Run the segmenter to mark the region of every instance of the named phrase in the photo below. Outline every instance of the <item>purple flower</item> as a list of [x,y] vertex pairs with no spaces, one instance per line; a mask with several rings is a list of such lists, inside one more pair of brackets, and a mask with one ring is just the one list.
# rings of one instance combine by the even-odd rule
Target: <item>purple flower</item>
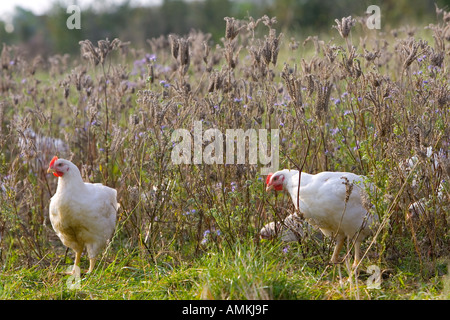
[[184,214],[184,215],[188,215],[193,214],[197,211],[194,209],[190,210],[192,211],[186,211]]
[[202,238],[201,244],[206,244],[208,241],[208,235],[210,234],[210,230],[208,229],[209,230],[205,230],[203,236],[203,240]]
[[161,80],[160,83],[164,88],[166,88],[170,87],[170,84],[165,81],[166,80]]
[[330,129],[330,133],[333,135],[337,134],[339,132],[339,128],[332,128],[334,129]]
[[156,61],[156,55],[154,54],[146,54],[145,56],[145,60],[149,62],[154,61]]

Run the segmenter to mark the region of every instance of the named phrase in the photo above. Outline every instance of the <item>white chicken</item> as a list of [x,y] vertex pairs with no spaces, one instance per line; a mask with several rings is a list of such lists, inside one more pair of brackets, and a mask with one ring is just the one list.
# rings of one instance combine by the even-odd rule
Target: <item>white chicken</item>
[[[353,266],[358,265],[361,257],[360,247],[361,243],[371,232],[371,226],[378,220],[378,216],[373,216],[364,208],[362,196],[365,192],[364,177],[349,172],[323,172],[316,174],[301,173],[300,195],[298,199],[299,172],[295,170],[289,170],[285,169],[268,176],[266,181],[267,185],[266,191],[274,190],[286,190],[290,195],[295,207],[303,216],[307,222],[321,230],[324,235],[336,240],[336,244],[331,259],[331,263],[338,263],[339,254],[346,238],[355,240],[355,260]],[[299,204],[298,209],[297,200]]]
[[[446,191],[443,183],[439,184],[438,192],[436,198],[436,203],[433,202],[431,197],[425,197],[411,204],[408,208],[407,219],[417,219],[425,216],[427,212],[429,208],[430,204],[434,207],[434,211],[437,215],[441,214],[441,208],[444,208],[446,204],[450,204],[449,199],[448,192]],[[438,204],[435,208],[434,206],[434,205]]]
[[55,156],[50,163],[47,171],[52,173],[58,177],[58,184],[56,192],[51,199],[49,210],[51,223],[53,228],[64,245],[75,251],[75,261],[72,274],[76,273],[79,267],[82,252],[86,246],[90,264],[88,273],[92,272],[95,264],[95,259],[104,248],[114,232],[118,207],[116,190],[98,183],[93,184],[83,182],[79,169],[70,161],[63,159],[59,159]]
[[281,241],[288,242],[296,242],[304,237],[303,222],[299,216],[292,214],[285,218],[282,222],[271,222],[265,225],[260,231],[260,235],[262,239],[272,239],[278,237]]
[[20,131],[18,142],[18,144],[25,163],[26,161],[34,172],[39,172],[43,169],[43,170],[50,159],[49,155],[56,153],[64,155],[69,155],[70,151],[69,147],[63,140],[47,136],[37,133],[30,127],[29,127],[22,132]]
[[296,242],[300,241],[308,234],[312,235],[315,239],[322,240],[322,234],[317,229],[313,227],[296,214],[290,214],[282,221],[274,222],[274,221],[267,224],[260,230],[260,238],[269,240],[276,237],[280,240],[284,242]]

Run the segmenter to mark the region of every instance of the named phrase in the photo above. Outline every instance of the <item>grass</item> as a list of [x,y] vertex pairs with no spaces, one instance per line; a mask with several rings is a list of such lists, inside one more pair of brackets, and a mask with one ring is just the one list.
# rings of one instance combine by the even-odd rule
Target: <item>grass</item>
[[[245,20],[228,19],[224,39],[218,44],[211,43],[209,35],[201,32],[149,39],[147,48],[136,48],[119,40],[102,40],[96,45],[87,40],[81,43],[82,56],[68,58],[57,55],[47,59],[28,60],[14,47],[4,46],[2,53],[0,118],[0,298],[9,299],[441,299],[448,298],[449,219],[448,186],[450,179],[449,145],[448,24],[439,14],[433,27],[414,32],[410,27],[390,33],[365,30],[363,22],[352,27],[349,34],[332,29],[326,39],[312,37],[308,40],[282,35],[274,28],[276,21],[267,17]],[[384,220],[373,243],[365,242],[363,250],[369,249],[356,275],[345,264],[328,266],[332,245],[329,240],[319,241],[307,237],[298,243],[259,240],[259,229],[270,221],[282,219],[294,211],[291,201],[286,195],[268,195],[264,190],[263,164],[174,164],[171,155],[175,142],[171,138],[175,129],[184,129],[193,134],[195,121],[202,121],[203,130],[252,129],[280,129],[280,168],[294,168],[305,162],[304,172],[350,171],[367,176],[377,186],[377,192],[370,195],[371,210]],[[80,168],[84,180],[103,183],[116,189],[121,207],[114,237],[91,275],[83,275],[77,289],[69,289],[72,278],[63,274],[72,263],[73,253],[66,251],[52,229],[48,217],[48,203],[56,188],[56,180],[45,173],[47,164],[55,154],[70,159]],[[407,219],[410,204],[419,200],[424,204],[425,212],[416,219]],[[382,276],[380,289],[368,289],[374,275],[368,270],[373,264]],[[413,157],[419,161],[412,172],[407,163]],[[82,270],[87,268],[87,260],[82,259]],[[434,154],[426,155],[430,146]]]
[[249,300],[280,299],[284,300],[313,299],[447,299],[449,294],[443,292],[443,287],[448,285],[448,276],[444,275],[446,266],[444,262],[439,263],[440,272],[430,276],[426,279],[410,270],[407,264],[400,266],[395,270],[384,270],[380,289],[368,289],[368,280],[371,275],[363,271],[358,275],[357,286],[353,275],[349,276],[345,266],[328,266],[319,264],[311,258],[304,260],[300,258],[299,246],[294,244],[287,250],[283,250],[282,244],[266,242],[259,248],[249,244],[237,245],[235,251],[209,252],[197,260],[174,265],[167,263],[152,264],[139,255],[132,258],[124,256],[119,252],[115,255],[114,260],[101,263],[92,275],[82,274],[79,287],[69,287],[76,282],[73,276],[63,274],[71,265],[58,265],[44,268],[38,265],[32,268],[24,268],[2,271],[0,298],[5,299],[55,299],[162,300],[172,299],[181,300],[209,299],[214,300]]

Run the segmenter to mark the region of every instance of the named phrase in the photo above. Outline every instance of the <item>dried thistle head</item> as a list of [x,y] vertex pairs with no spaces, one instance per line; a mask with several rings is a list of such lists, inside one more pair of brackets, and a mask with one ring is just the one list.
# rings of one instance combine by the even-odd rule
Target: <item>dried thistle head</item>
[[331,45],[329,43],[325,45],[323,45],[323,50],[324,54],[327,58],[331,65],[332,64],[333,64],[340,50],[342,50],[342,48],[341,46]]
[[189,45],[189,39],[185,38],[180,38],[179,41],[179,60],[182,66],[184,67],[189,66],[190,62]]
[[437,98],[438,106],[441,107],[441,108],[450,104],[450,90],[447,86],[443,85],[433,90],[434,94]]
[[323,83],[317,80],[316,85],[317,97],[316,99],[315,110],[314,110],[316,118],[321,119],[327,112],[333,83],[326,81]]
[[179,40],[178,36],[172,34],[168,36],[170,37],[169,38],[171,46],[171,52],[174,59],[178,59],[179,49]]
[[422,134],[421,133],[421,129],[419,125],[417,124],[415,124],[413,130],[413,148],[416,154],[420,159],[424,160],[426,157],[426,155],[424,151],[423,151],[421,147],[422,143],[421,142],[421,138]]
[[341,183],[344,184],[346,188],[345,203],[347,203],[348,202],[353,189],[353,182],[350,182],[347,177],[343,176],[340,178],[344,180],[345,181]]
[[94,65],[98,65],[99,61],[100,63],[100,58],[98,53],[96,49],[90,40],[84,40],[79,42],[80,46],[81,54],[82,58],[85,59],[92,61]]
[[355,26],[356,22],[357,21],[350,16],[346,17],[343,17],[340,22],[338,19],[335,19],[337,26],[332,26],[337,29],[342,37],[342,38],[346,39],[350,33],[352,27]]
[[114,50],[118,49],[120,45],[121,41],[117,38],[110,42],[108,38],[105,40],[99,40],[98,43],[98,50],[101,64],[105,64],[104,63],[108,54]]
[[266,65],[269,65],[271,60],[272,60],[272,52],[270,43],[266,38],[266,41],[264,41],[263,45],[261,48],[261,55]]
[[203,48],[203,53],[202,58],[205,64],[208,64],[208,58],[210,51],[210,47],[206,41],[204,41],[202,42]]
[[271,45],[270,43],[271,51],[271,56],[272,56],[271,60],[273,65],[276,65],[278,56],[279,48],[280,50],[279,44],[280,46],[280,40],[283,35],[284,34],[280,33],[277,38],[276,34],[275,29],[271,29],[270,32]]
[[445,11],[443,11],[443,21],[446,23],[450,23],[450,10],[449,12]]
[[190,43],[190,38],[179,38],[178,36],[170,34],[169,37],[171,44],[171,51],[172,55],[179,63],[180,70],[182,74],[186,73],[189,67],[190,63],[190,51],[189,47]]
[[366,60],[366,61],[370,62],[381,56],[381,54],[380,50],[374,51],[375,52],[370,52],[365,49],[364,50],[364,57]]
[[438,16],[441,15],[444,11],[443,9],[438,7],[436,3],[435,4],[436,15]]
[[411,38],[401,42],[400,47],[400,49],[399,49],[405,60],[403,64],[403,68],[404,70],[408,68],[417,58],[420,55],[428,51],[428,46],[427,41],[422,40],[416,41],[415,39]]
[[[285,64],[283,70],[281,74],[281,76],[284,80],[287,88],[288,93],[295,106],[300,107],[302,106],[303,100],[302,102],[301,85],[301,81],[300,79],[295,77],[294,72],[291,72],[291,71],[288,64]],[[301,109],[302,113],[305,110]]]
[[105,40],[98,40],[98,47],[95,47],[90,40],[84,40],[79,42],[81,49],[81,54],[84,59],[90,60],[96,65],[100,63],[104,64],[107,56],[110,52],[118,48],[119,48],[121,41],[116,38],[111,42],[108,38]]
[[249,21],[251,21],[247,23],[247,30],[251,32],[254,39],[254,31],[258,24],[261,20],[261,19],[254,20],[254,18],[253,17],[249,17]]
[[430,61],[433,66],[442,67],[442,63],[443,63],[445,57],[445,53],[443,51],[435,52],[434,49],[430,55]]
[[299,45],[299,42],[293,37],[291,37],[290,40],[289,44],[289,48],[293,51],[298,49]]
[[226,21],[226,25],[225,38],[229,41],[231,41],[239,34],[240,30],[245,26],[239,26],[239,22],[233,17],[225,17],[224,20]]
[[320,40],[319,40],[318,36],[308,36],[304,41],[302,44],[303,46],[307,46],[306,45],[309,41],[313,42],[315,50],[316,55],[320,54],[320,47],[323,46],[324,46],[324,41]]
[[259,50],[260,55],[263,59],[262,58],[263,61],[267,66],[272,62],[273,65],[276,65],[278,56],[280,41],[280,40],[283,35],[284,34],[280,33],[277,38],[276,34],[276,30],[274,29],[270,29],[269,35],[268,37],[266,36],[265,40]]
[[367,193],[365,192],[361,192],[361,197],[363,209],[364,208],[368,213],[372,207],[373,206]]
[[264,15],[261,19],[264,24],[265,25],[271,29],[272,29],[272,26],[277,23],[276,17],[269,18],[267,15]]

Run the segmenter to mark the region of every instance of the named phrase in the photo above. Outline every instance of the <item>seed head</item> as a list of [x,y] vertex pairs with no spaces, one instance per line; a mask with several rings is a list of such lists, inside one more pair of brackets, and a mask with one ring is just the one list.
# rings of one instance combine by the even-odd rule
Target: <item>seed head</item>
[[347,38],[350,33],[352,27],[355,26],[356,22],[357,21],[350,16],[340,19],[342,20],[340,22],[338,19],[334,19],[337,24],[337,26],[332,26],[335,28],[339,31],[340,34],[344,39]]

